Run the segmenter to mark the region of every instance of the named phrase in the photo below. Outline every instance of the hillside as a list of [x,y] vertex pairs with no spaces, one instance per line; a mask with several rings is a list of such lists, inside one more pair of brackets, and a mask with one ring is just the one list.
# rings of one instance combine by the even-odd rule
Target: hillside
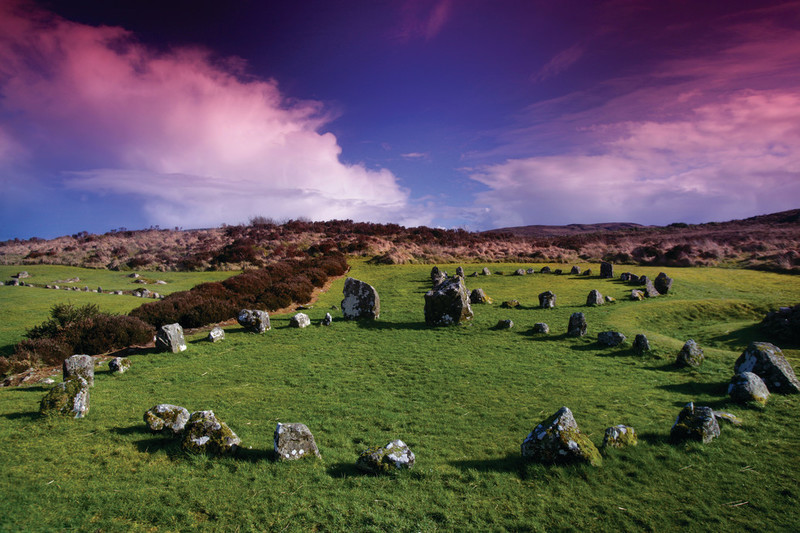
[[99,235],[84,232],[52,239],[11,240],[0,243],[0,264],[53,264],[122,270],[198,271],[209,270],[234,270],[265,265],[284,258],[312,256],[334,248],[352,256],[365,257],[382,264],[462,262],[543,261],[565,263],[607,261],[623,264],[671,266],[731,266],[787,272],[800,272],[800,213],[800,209],[739,220],[701,224],[673,224],[663,227],[621,223],[505,228],[480,233],[424,227],[408,228],[393,224],[358,223],[348,220],[317,222],[294,220],[281,224],[257,216],[250,224],[207,229],[185,230],[150,229],[134,231],[122,229]]

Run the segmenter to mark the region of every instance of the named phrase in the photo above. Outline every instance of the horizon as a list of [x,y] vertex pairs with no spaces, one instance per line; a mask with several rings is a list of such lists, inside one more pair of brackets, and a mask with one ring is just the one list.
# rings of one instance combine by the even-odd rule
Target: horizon
[[121,227],[204,228],[243,224],[253,217],[369,222],[483,231],[516,226],[624,223],[659,226],[728,221],[796,209],[800,196],[800,1],[731,1],[643,3],[625,0],[548,2],[511,0],[502,3],[404,0],[377,3],[308,1],[301,6],[275,2],[226,6],[210,1],[121,1],[11,0],[0,5],[0,240],[60,237],[86,231],[99,235]]

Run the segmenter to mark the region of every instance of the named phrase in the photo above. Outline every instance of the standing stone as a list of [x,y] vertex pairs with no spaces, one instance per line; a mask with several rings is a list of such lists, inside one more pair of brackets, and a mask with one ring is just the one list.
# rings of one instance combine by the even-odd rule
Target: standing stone
[[587,298],[586,303],[587,306],[598,306],[604,304],[604,300],[603,296],[597,289],[590,291],[590,292]]
[[652,281],[647,280],[645,284],[644,293],[647,298],[657,297],[661,295],[656,289]]
[[545,308],[547,309],[554,308],[556,303],[556,295],[551,291],[546,291],[538,295],[540,304],[540,308]]
[[492,302],[492,301],[485,293],[482,288],[477,288],[472,290],[470,294],[470,304],[488,304]]
[[63,381],[67,381],[77,376],[82,377],[87,383],[90,388],[94,385],[94,358],[88,355],[74,355],[63,360],[62,369]]
[[640,279],[637,275],[633,274],[630,274],[628,280],[629,285],[633,285],[635,286],[639,285],[639,279]]
[[638,278],[638,284],[641,286],[645,286],[650,282],[649,278],[645,275],[644,275]]
[[581,274],[581,270],[579,266],[575,265],[576,266],[572,266],[570,272],[571,275],[579,275]]
[[613,265],[608,262],[601,262],[600,267],[600,278],[614,278],[613,271]]
[[605,430],[604,437],[601,447],[601,449],[612,448],[622,448],[639,444],[636,436],[634,428],[626,425],[618,425],[610,427]]
[[620,275],[620,281],[626,282],[630,281],[631,273],[627,272],[625,272]]
[[274,433],[274,451],[278,459],[283,461],[300,459],[308,457],[321,457],[313,436],[308,427],[300,423],[284,424],[278,423]]
[[720,435],[720,429],[712,407],[696,406],[691,402],[682,409],[671,429],[670,436],[672,441],[694,440],[699,441],[705,444],[709,442]]
[[590,269],[588,269],[581,274],[584,276],[591,276],[592,274],[592,270]]
[[82,376],[75,376],[70,379],[57,384],[45,395],[40,404],[40,414],[45,415],[55,414],[59,415],[68,416],[76,419],[85,417],[89,410],[89,384]]
[[261,310],[242,309],[237,316],[237,320],[240,325],[250,332],[260,334],[271,329],[271,326],[269,314],[265,311]]
[[367,449],[362,452],[357,460],[356,465],[365,471],[377,474],[388,473],[403,469],[410,469],[415,464],[415,455],[403,441],[398,439],[393,441],[382,447],[372,447]]
[[668,276],[663,272],[660,272],[654,281],[654,287],[660,294],[664,295],[668,293],[671,288],[673,283],[673,279]]
[[533,333],[537,333],[546,334],[550,332],[549,326],[545,323],[535,323],[532,328]]
[[130,369],[131,365],[130,359],[121,357],[117,357],[109,361],[109,371],[114,374],[121,374],[125,372]]
[[322,320],[320,324],[323,326],[330,326],[332,323],[333,318],[332,317],[330,313],[326,313],[325,317]]
[[454,325],[473,318],[469,297],[467,290],[461,278],[456,277],[447,280],[425,294],[425,304],[424,311],[426,324],[434,326]]
[[587,329],[587,323],[584,314],[580,312],[576,312],[571,315],[569,320],[567,336],[580,337],[586,335]]
[[465,277],[464,271],[463,267],[459,266],[456,269],[456,276],[463,278]]
[[690,339],[684,345],[678,355],[676,361],[676,365],[681,366],[686,366],[696,368],[700,366],[704,359],[704,355],[703,351],[694,340]]
[[644,334],[637,334],[634,340],[633,345],[633,350],[636,354],[641,356],[650,351],[651,347],[647,338]]
[[143,418],[149,429],[155,433],[167,433],[176,436],[182,434],[186,424],[189,420],[190,414],[186,408],[170,404],[159,404],[146,411]]
[[766,385],[762,379],[754,373],[750,372],[743,372],[734,376],[729,384],[728,393],[732,400],[741,403],[754,402],[761,405],[765,405],[770,394]]
[[430,273],[430,278],[433,284],[435,285],[439,283],[440,281],[441,276],[441,272],[438,266],[433,266]]
[[599,466],[602,462],[600,453],[588,437],[581,433],[571,411],[566,407],[562,407],[553,415],[536,426],[525,439],[521,446],[521,455],[525,458],[529,458],[546,463],[587,462],[593,466]]
[[598,342],[606,346],[613,347],[617,346],[623,343],[627,339],[622,333],[614,331],[606,331],[598,334]]
[[348,277],[345,282],[343,292],[344,298],[341,303],[341,307],[344,318],[349,320],[356,319],[378,319],[380,314],[380,299],[376,290],[370,285],[361,281]]
[[800,393],[800,384],[791,366],[778,347],[766,342],[752,342],[736,361],[734,367],[734,373],[751,372],[757,374],[763,380],[770,392],[791,393]]
[[305,328],[311,324],[310,318],[304,313],[298,313],[291,318],[289,324],[290,327],[299,328]]
[[174,353],[184,352],[187,348],[182,327],[177,323],[164,325],[160,328],[156,336],[155,347],[160,351],[168,351]]
[[551,268],[548,266],[544,266],[540,271],[540,273],[549,273],[551,272]]
[[488,267],[483,267],[482,271],[481,272],[482,275],[487,276],[491,275],[491,272]]
[[204,453],[216,455],[231,455],[236,452],[241,442],[238,436],[223,422],[219,420],[211,410],[193,412],[185,425],[182,447],[186,451],[194,453]]
[[526,274],[524,269],[520,268],[516,270],[513,275],[518,276],[522,276]]
[[222,328],[218,327],[214,327],[209,333],[207,337],[207,341],[214,343],[219,342],[225,339],[225,332]]

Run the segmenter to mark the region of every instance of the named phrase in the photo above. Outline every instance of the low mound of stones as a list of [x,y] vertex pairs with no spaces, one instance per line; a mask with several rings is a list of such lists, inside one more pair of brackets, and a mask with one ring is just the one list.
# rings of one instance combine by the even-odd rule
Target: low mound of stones
[[144,420],[151,432],[180,439],[182,450],[193,453],[215,455],[230,455],[235,454],[241,442],[238,436],[210,410],[198,411],[189,414],[188,410],[183,407],[170,404],[158,404],[144,413]]

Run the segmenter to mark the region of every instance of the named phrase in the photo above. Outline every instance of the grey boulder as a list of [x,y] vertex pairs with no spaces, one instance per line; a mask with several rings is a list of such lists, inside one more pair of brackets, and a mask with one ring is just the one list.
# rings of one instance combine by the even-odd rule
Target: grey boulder
[[78,376],[84,379],[91,388],[94,384],[94,369],[95,363],[94,358],[88,355],[73,355],[64,360],[62,364],[62,369],[63,381],[67,381]]
[[473,313],[466,287],[461,278],[455,277],[447,280],[425,294],[425,305],[424,310],[425,320],[428,325],[437,326],[455,325],[473,318]]
[[368,472],[378,474],[395,472],[399,470],[412,468],[415,462],[415,455],[402,440],[397,439],[389,443],[383,447],[374,447],[364,450],[359,456],[356,463],[358,467]]
[[260,334],[271,329],[271,326],[269,314],[265,311],[261,310],[242,309],[237,316],[237,322],[244,328],[250,332]]
[[156,337],[155,346],[159,351],[177,353],[185,351],[187,347],[182,327],[177,323],[162,326],[157,333]]
[[320,457],[320,454],[312,434],[306,425],[299,423],[283,424],[278,422],[274,434],[274,451],[278,460],[287,461],[311,457]]
[[159,404],[146,411],[143,418],[150,431],[157,433],[167,433],[173,435],[180,435],[184,430],[186,424],[189,420],[190,414],[186,408],[170,404]]
[[691,401],[682,410],[679,414],[670,432],[670,439],[676,442],[687,440],[693,440],[707,443],[720,435],[720,429],[713,408],[701,406],[695,407]]
[[736,361],[734,367],[734,373],[752,372],[760,376],[771,392],[790,393],[800,393],[800,384],[790,364],[777,346],[764,342],[752,342]]
[[341,303],[341,308],[344,318],[349,320],[356,319],[378,319],[380,314],[380,299],[378,293],[371,285],[356,279],[348,277],[345,282],[343,292],[344,297]]

